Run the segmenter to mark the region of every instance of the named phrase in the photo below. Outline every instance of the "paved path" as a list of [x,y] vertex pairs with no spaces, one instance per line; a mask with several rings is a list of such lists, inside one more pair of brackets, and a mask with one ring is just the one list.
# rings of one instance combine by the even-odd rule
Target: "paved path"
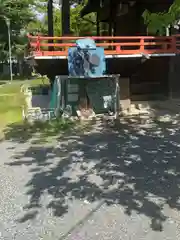
[[122,121],[117,127],[105,126],[105,123],[97,125],[86,134],[74,134],[66,136],[55,143],[42,145],[34,144],[30,141],[24,143],[17,140],[2,142],[0,146],[0,239],[5,240],[41,240],[103,240],[107,239],[120,240],[175,240],[180,238],[180,133],[177,121],[158,123],[160,122],[149,123],[134,119],[130,122]]

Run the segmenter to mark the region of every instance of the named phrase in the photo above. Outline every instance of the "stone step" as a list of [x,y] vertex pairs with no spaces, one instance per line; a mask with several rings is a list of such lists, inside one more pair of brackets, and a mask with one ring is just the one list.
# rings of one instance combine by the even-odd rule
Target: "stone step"
[[42,109],[38,107],[34,108],[30,108],[25,112],[23,109],[23,118],[29,121],[35,121],[39,120],[41,121],[45,121],[55,118],[55,114],[54,109]]

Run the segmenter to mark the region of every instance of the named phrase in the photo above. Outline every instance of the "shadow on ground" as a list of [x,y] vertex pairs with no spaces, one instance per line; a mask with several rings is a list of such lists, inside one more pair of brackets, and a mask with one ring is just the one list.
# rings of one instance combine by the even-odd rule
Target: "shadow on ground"
[[[13,167],[21,165],[25,165],[29,166],[29,171],[33,173],[32,179],[26,184],[27,194],[30,198],[29,203],[24,207],[25,211],[31,211],[18,220],[22,222],[35,218],[41,205],[43,194],[48,192],[52,199],[45,207],[53,209],[54,215],[61,217],[68,211],[70,201],[74,199],[79,199],[93,202],[98,200],[103,201],[108,205],[116,204],[123,206],[127,215],[131,215],[132,211],[145,215],[151,220],[151,228],[156,231],[162,231],[164,222],[168,216],[163,210],[164,206],[167,205],[172,209],[180,210],[180,132],[176,114],[169,122],[161,122],[154,119],[152,121],[139,118],[141,117],[125,118],[121,118],[120,123],[105,121],[97,122],[91,130],[84,133],[71,132],[61,137],[58,144],[52,147],[31,145],[25,152],[20,152],[10,164]],[[8,136],[12,136],[13,129],[9,129]],[[13,141],[19,141],[16,137]]]
[[7,140],[14,141],[12,142],[24,143],[30,140],[31,140],[31,142],[35,144],[38,143],[44,143],[48,142],[48,139],[52,139],[53,137],[57,138],[60,134],[66,134],[73,130],[77,124],[77,122],[69,120],[63,120],[59,119],[61,120],[55,120],[44,122],[40,122],[38,121],[32,124],[27,122],[9,124],[3,131],[4,139]]
[[[3,82],[10,82],[10,75],[5,75],[7,76],[3,75],[5,76],[1,75],[0,76],[0,85],[2,81]],[[13,76],[13,81],[22,81],[27,80],[27,76],[22,77],[24,76]],[[28,78],[31,79],[32,79],[32,77]]]
[[0,80],[0,86],[6,84],[8,82]]

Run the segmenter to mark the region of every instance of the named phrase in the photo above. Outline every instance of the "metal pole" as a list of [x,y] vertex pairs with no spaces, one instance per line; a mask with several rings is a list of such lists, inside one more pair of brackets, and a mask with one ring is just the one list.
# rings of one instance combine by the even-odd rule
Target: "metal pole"
[[10,77],[11,83],[13,81],[13,77],[12,66],[12,58],[11,43],[11,33],[10,24],[10,20],[9,19],[5,19],[8,30],[8,38],[9,52],[9,63],[10,73]]
[[115,119],[119,119],[118,118],[120,114],[120,93],[119,80],[120,76],[119,75],[115,75],[115,83],[116,87],[115,94]]
[[11,83],[13,81],[13,77],[12,66],[12,61],[11,46],[11,39],[10,28],[10,24],[8,27],[8,32],[9,46],[9,57],[10,71],[10,75]]

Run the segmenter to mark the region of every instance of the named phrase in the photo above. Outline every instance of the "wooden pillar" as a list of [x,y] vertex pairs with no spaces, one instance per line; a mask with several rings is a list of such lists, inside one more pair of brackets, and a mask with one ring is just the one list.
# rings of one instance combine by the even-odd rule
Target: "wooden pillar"
[[117,22],[116,23],[117,19],[117,10],[118,4],[112,1],[111,1],[109,6],[110,10],[109,19],[109,36],[113,36],[115,35]]
[[70,0],[62,0],[62,9],[61,13],[62,17],[61,21],[62,23],[62,36],[69,35],[70,33]]
[[141,35],[139,36],[146,35],[147,33],[147,27],[144,23],[144,20],[142,16],[144,11],[146,8],[145,4],[141,3],[139,5],[137,2],[135,6],[136,16],[134,20],[136,25],[135,26],[136,31],[135,35]]
[[100,24],[99,17],[99,13],[97,11],[96,20],[96,24],[97,28],[96,33],[97,36],[100,36]]
[[109,22],[109,26],[108,35],[111,36],[112,36],[112,20],[110,18]]
[[[53,0],[48,0],[47,8],[48,22],[48,36],[52,37],[54,36],[54,32],[53,19]],[[52,51],[53,49],[53,47],[49,47],[49,51]],[[54,41],[50,40],[49,39],[49,43],[51,43]]]
[[48,0],[47,11],[48,15],[47,13],[48,17],[48,35],[53,37],[54,33],[53,18],[53,0]]

